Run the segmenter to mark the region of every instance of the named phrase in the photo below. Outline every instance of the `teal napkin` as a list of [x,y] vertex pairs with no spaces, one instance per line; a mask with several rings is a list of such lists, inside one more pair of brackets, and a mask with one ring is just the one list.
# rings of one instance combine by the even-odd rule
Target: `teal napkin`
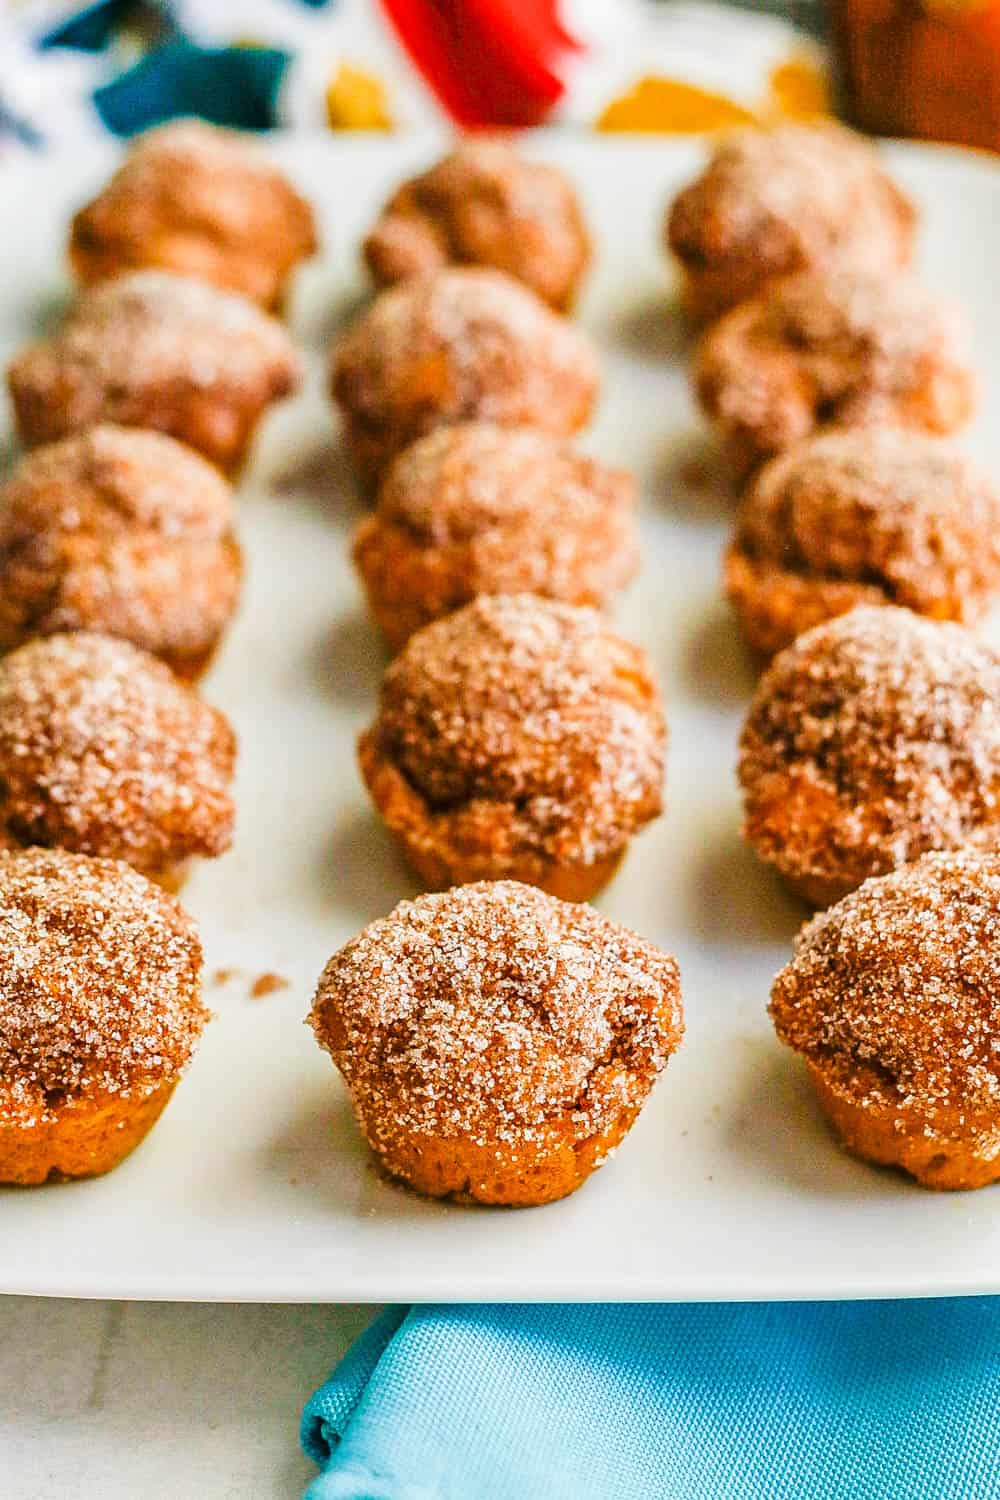
[[275,109],[280,86],[290,60],[288,53],[269,48],[204,48],[180,37],[153,50],[131,69],[93,92],[94,104],[106,128],[126,137],[178,116],[197,115],[218,124],[245,129],[266,129],[275,125]]
[[1000,1300],[976,1298],[856,1303],[566,1306],[434,1306],[390,1309],[375,1321],[305,1408],[301,1441],[323,1472],[307,1490],[307,1500],[995,1500],[1000,1494]]

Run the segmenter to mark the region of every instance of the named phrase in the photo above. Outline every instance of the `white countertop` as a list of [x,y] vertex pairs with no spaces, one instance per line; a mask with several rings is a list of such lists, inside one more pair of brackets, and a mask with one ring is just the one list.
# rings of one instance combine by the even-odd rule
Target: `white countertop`
[[373,1308],[351,1306],[243,1306],[86,1302],[0,1297],[0,1466],[3,1500],[134,1500],[140,1495],[167,1494],[171,1500],[297,1500],[314,1470],[298,1449],[297,1430],[302,1404],[370,1318]]

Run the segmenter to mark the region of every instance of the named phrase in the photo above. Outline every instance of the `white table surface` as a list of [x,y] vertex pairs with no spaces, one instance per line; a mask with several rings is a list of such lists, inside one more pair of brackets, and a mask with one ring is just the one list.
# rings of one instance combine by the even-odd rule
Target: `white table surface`
[[297,1430],[302,1403],[372,1316],[373,1308],[354,1306],[199,1305],[92,1302],[0,1297],[0,1492],[4,1500],[124,1500],[163,1494],[173,1500],[297,1500],[314,1470],[298,1449]]

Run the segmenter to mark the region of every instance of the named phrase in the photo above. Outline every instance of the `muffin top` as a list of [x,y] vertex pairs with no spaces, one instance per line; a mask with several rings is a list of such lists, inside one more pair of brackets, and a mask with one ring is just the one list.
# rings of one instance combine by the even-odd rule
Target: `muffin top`
[[674,960],[628,930],[613,925],[589,907],[564,902],[516,882],[481,882],[407,902],[371,925],[330,960],[320,980],[311,1018],[319,1042],[330,1052],[354,1092],[380,1100],[393,1129],[404,1135],[434,1134],[486,1144],[524,1140],[567,1117],[580,1132],[596,1132],[644,1094],[680,1040],[683,1028],[678,973]]
[[856,425],[880,421],[946,433],[965,422],[975,404],[976,384],[970,368],[962,318],[953,304],[939,300],[911,276],[842,271],[826,273],[803,272],[779,281],[757,297],[733,309],[708,330],[698,351],[695,376],[699,396],[708,413],[726,426],[745,429],[763,449],[779,450],[804,439],[821,423]]
[[841,394],[847,382],[873,384],[889,392],[912,383],[917,365],[931,352],[964,357],[962,319],[956,307],[935,297],[911,275],[884,277],[852,270],[827,274],[804,272],[781,280],[761,296],[726,315],[705,337],[703,349],[727,349],[730,337],[736,335],[765,354],[782,350],[792,358],[817,360],[814,367],[819,395],[827,398]]
[[420,553],[429,619],[482,593],[530,592],[571,601],[601,604],[633,575],[638,562],[634,481],[624,470],[610,468],[533,428],[505,428],[487,423],[470,423],[435,429],[397,457],[381,487],[376,516],[360,523],[355,552]]
[[634,830],[660,811],[666,732],[658,691],[645,652],[609,630],[597,612],[524,595],[485,596],[416,633],[385,673],[374,732],[380,750],[435,809],[481,800],[514,804],[518,808],[522,836],[556,858],[592,862],[620,847]]
[[1000,656],[959,625],[930,622],[900,608],[859,608],[806,632],[776,658],[758,685],[742,735],[739,773],[745,795],[748,824],[753,824],[757,808],[784,798],[783,847],[771,851],[779,863],[792,856],[821,875],[844,860],[861,860],[868,873],[880,873],[932,849],[947,849],[978,841],[993,845],[1000,835]]
[[[247,281],[245,259],[293,264],[317,248],[311,209],[284,175],[245,135],[199,120],[175,120],[135,137],[112,180],[73,218],[73,241],[86,249],[114,249],[127,265],[155,264],[143,255],[174,254],[190,258],[189,273],[213,280],[227,269],[216,262],[218,257],[234,257],[229,281],[219,282],[258,300],[268,300],[272,287]],[[211,248],[197,260],[189,239],[209,240]],[[164,234],[171,236],[168,247],[158,240]]]
[[188,1062],[208,1015],[199,998],[202,951],[195,924],[178,902],[126,865],[59,850],[30,849],[0,857],[0,1116],[26,1123],[52,1118],[64,1101],[88,1089],[118,1094],[144,1093],[176,1075]]
[[548,304],[566,306],[589,260],[589,240],[574,190],[560,170],[522,157],[509,143],[498,139],[469,138],[425,172],[407,181],[390,199],[364,244],[364,255],[375,279],[384,284],[435,271],[447,263],[484,265],[502,269],[533,288]]
[[883,169],[878,155],[864,139],[835,124],[786,123],[769,129],[751,128],[730,133],[716,146],[703,173],[679,194],[669,210],[666,227],[668,243],[682,261],[713,266],[749,258],[759,265],[762,277],[804,269],[846,267],[877,272],[889,271],[906,262],[916,217],[915,208]]
[[214,641],[235,607],[240,581],[239,553],[232,535],[233,505],[230,487],[213,466],[173,438],[140,429],[102,425],[27,453],[0,489],[0,649],[8,649],[28,636],[66,629],[94,628],[127,638],[155,653],[180,656],[207,648]]
[[199,699],[161,663],[125,642],[92,633],[55,635],[30,642],[0,661],[0,836],[11,844],[58,846],[82,853],[123,860],[151,874],[193,855],[218,855],[229,846],[235,811],[230,791],[236,752],[235,734],[222,714]]
[[807,924],[799,935],[793,959],[775,979],[769,1009],[780,1037],[855,1094],[859,1103],[882,1107],[914,1107],[931,1114],[938,1108],[989,1113],[994,1123],[1000,1102],[1000,861],[996,853],[963,850],[930,854],[890,874],[869,881]]
[[258,402],[291,389],[299,363],[286,329],[249,300],[195,279],[158,270],[143,270],[85,289],[53,336],[29,346],[14,359],[8,372],[12,386],[50,393],[64,432],[75,431],[101,419],[127,420],[128,401],[136,390],[149,391],[179,387],[201,391],[220,390]]
[[159,534],[167,540],[216,540],[231,528],[234,512],[231,487],[218,470],[190,448],[165,434],[105,423],[25,453],[0,493],[3,515],[14,511],[32,529],[120,530],[133,526]]
[[865,427],[824,432],[772,460],[760,472],[744,497],[737,519],[736,546],[752,559],[809,577],[857,583],[880,590],[887,600],[930,615],[949,601],[973,603],[1000,586],[1000,495],[988,475],[958,450],[925,434],[891,428]]
[[460,266],[410,281],[383,292],[336,343],[332,358],[332,391],[356,425],[399,449],[433,426],[475,417],[508,425],[523,422],[564,436],[584,423],[596,396],[599,378],[595,352],[584,335],[511,277],[496,270]]
[[311,208],[257,146],[240,134],[197,120],[180,120],[154,129],[137,138],[117,171],[96,198],[78,212],[73,223],[71,249],[85,257],[81,270],[90,278],[129,268],[158,265],[229,287],[268,305],[274,300],[281,274],[317,248]]
[[761,300],[758,324],[761,337],[807,350],[825,351],[833,357],[865,356],[872,370],[887,377],[900,374],[929,349],[955,343],[963,324],[956,305],[940,300],[911,275],[882,276],[875,273],[850,270],[830,274],[806,272],[783,280]]

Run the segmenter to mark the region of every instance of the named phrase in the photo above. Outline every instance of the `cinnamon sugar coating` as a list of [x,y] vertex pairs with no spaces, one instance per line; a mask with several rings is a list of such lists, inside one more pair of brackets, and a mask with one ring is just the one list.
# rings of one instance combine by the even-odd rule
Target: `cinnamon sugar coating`
[[87,285],[139,269],[156,268],[203,280],[241,294],[270,309],[279,307],[290,275],[298,263],[315,252],[318,244],[311,209],[282,173],[243,135],[196,120],[182,120],[152,130],[135,139],[121,165],[99,194],[77,212],[72,223],[69,254],[78,278]]
[[610,876],[633,834],[661,812],[666,730],[658,691],[645,652],[610,631],[596,612],[524,595],[485,596],[415,634],[385,673],[376,720],[360,741],[359,753],[365,782],[383,818],[425,884],[436,887],[482,878],[515,878],[576,899],[586,899]]
[[775,279],[804,270],[824,272],[845,269],[885,275],[910,264],[917,213],[912,203],[887,174],[876,151],[860,137],[839,126],[827,122],[746,129],[728,134],[715,148],[704,171],[678,195],[668,211],[664,238],[683,268],[687,308],[697,320],[709,319],[760,293]]
[[902,1166],[928,1188],[975,1188],[1000,1177],[1000,859],[995,852],[960,851],[930,854],[880,879],[873,879],[807,925],[798,937],[794,958],[776,978],[769,1008],[780,1038],[806,1058],[820,1099],[850,1149],[872,1160]]
[[153,878],[162,878],[191,857],[220,855],[230,844],[235,809],[230,790],[236,755],[236,738],[224,715],[203,702],[162,664],[125,642],[87,632],[36,639],[0,661],[0,840],[12,846],[42,845],[123,860]]
[[295,389],[298,377],[298,359],[285,329],[247,299],[196,280],[151,269],[132,273],[84,291],[54,335],[25,348],[8,367],[8,381],[21,439],[29,446],[54,440],[101,422],[158,430],[183,441],[225,470],[238,468],[266,406]]
[[383,291],[334,345],[330,387],[343,415],[348,442],[363,478],[373,483],[398,452],[434,427],[478,419],[505,426],[529,425],[557,436],[570,436],[588,421],[598,394],[599,378],[596,352],[578,329],[552,312],[533,293],[502,272],[472,267],[446,269]]
[[329,961],[320,980],[311,1018],[314,1032],[347,1081],[362,1129],[388,1169],[425,1193],[499,1203],[541,1203],[573,1191],[623,1137],[683,1032],[678,969],[671,956],[584,906],[570,905],[517,882],[482,882],[400,904],[389,916],[373,923]]
[[377,284],[386,285],[433,272],[448,264],[484,265],[509,273],[558,311],[570,307],[590,258],[590,242],[576,195],[566,176],[554,167],[526,159],[503,140],[467,138],[431,168],[404,183],[388,201],[364,243],[364,257]]
[[769,656],[807,629],[861,604],[899,604],[931,618],[972,623],[981,618],[1000,589],[1000,495],[989,477],[963,454],[939,440],[903,429],[864,428],[826,431],[767,463],[751,484],[738,511],[734,540],[726,555],[726,588],[751,645]]
[[165,660],[180,676],[195,677],[204,669],[238,603],[242,570],[241,553],[233,531],[233,503],[229,485],[209,463],[175,440],[153,432],[103,425],[29,452],[0,489],[0,651],[5,651],[36,635],[87,628],[127,639]]
[[883,874],[928,852],[969,846],[990,849],[1000,846],[1000,656],[957,624],[928,622],[906,610],[888,608],[860,608],[808,631],[776,658],[758,686],[741,738],[739,775],[744,795],[745,835],[756,850],[816,906],[829,905],[870,876]]
[[199,995],[202,954],[196,926],[177,901],[125,864],[57,850],[32,849],[0,857],[0,1122],[23,1130],[57,1118],[62,1108],[91,1094],[141,1098],[178,1077],[189,1061],[207,1017]]
[[361,521],[354,535],[353,557],[366,586],[372,613],[392,646],[398,649],[417,629],[471,601],[478,594],[528,593],[601,608],[633,577],[638,565],[638,537],[635,516],[635,483],[627,473],[575,452],[569,445],[531,428],[502,428],[486,422],[438,428],[409,447],[395,460],[381,486],[376,514]]
[[808,437],[819,426],[891,425],[947,435],[967,422],[975,407],[977,383],[969,366],[961,320],[952,305],[938,301],[911,277],[852,272],[817,274],[806,272],[779,282],[760,297],[733,309],[707,332],[698,352],[694,374],[697,396],[707,416],[716,424],[737,468],[744,470]]

